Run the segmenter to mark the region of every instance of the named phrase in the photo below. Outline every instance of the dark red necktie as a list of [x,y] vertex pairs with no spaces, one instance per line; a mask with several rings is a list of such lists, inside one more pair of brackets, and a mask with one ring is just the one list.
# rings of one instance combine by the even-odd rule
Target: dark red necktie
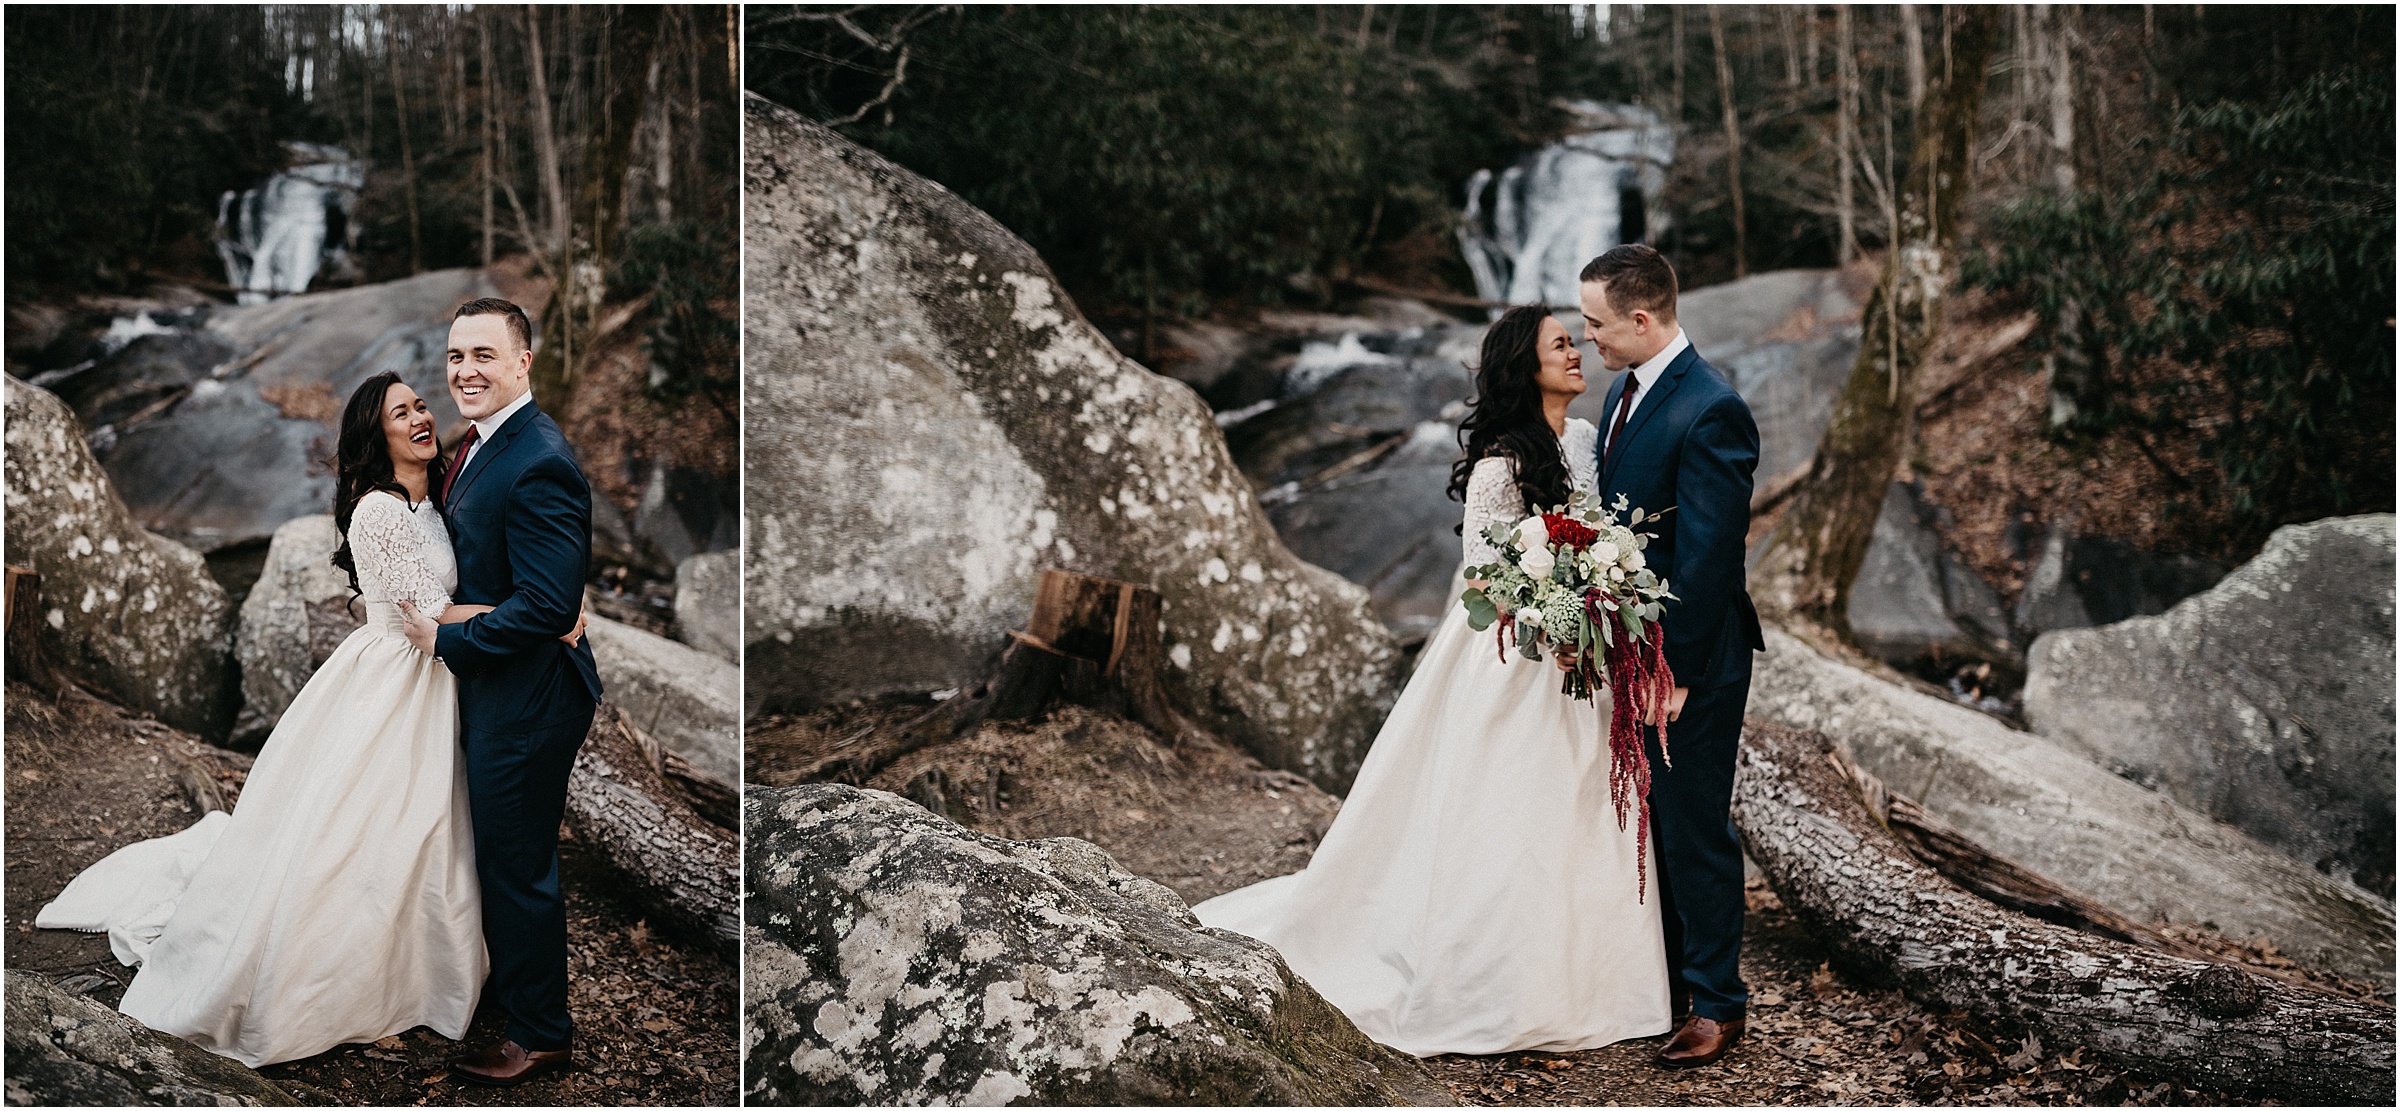
[[1619,448],[1624,428],[1633,406],[1634,396],[1639,387],[1638,379],[1629,377],[1614,419],[1605,449],[1603,463],[1604,469]]
[[[468,432],[462,439],[456,458],[458,462],[447,474],[442,492],[443,505],[447,506],[451,489],[454,485],[468,458],[473,446],[478,440],[479,428],[471,424]],[[1621,426],[1622,417],[1618,419]]]

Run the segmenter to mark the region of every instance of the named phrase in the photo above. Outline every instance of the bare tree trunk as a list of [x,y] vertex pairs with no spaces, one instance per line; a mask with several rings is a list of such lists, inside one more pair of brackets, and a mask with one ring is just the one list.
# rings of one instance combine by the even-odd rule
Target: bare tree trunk
[[2072,191],[2077,186],[2073,152],[2074,130],[2073,122],[2070,46],[2070,13],[2064,5],[2047,5],[2050,25],[2046,38],[2048,47],[2046,61],[2049,67],[2049,137],[2054,159],[2054,181],[2062,192]]
[[568,245],[571,211],[566,197],[545,67],[544,54],[536,7],[528,4],[523,20],[528,40],[531,90],[534,112],[534,134],[537,160],[546,202],[549,208],[547,252],[560,260],[557,269],[563,271],[563,261]]
[[410,273],[422,272],[421,225],[405,92],[406,76],[400,64],[401,54],[398,44],[393,42],[391,52],[392,71],[391,75],[402,154],[405,190],[408,209],[410,236]]
[[1787,86],[1794,89],[1802,88],[1800,56],[1797,29],[1797,17],[1792,6],[1778,5],[1774,8],[1777,18],[1780,44],[1784,55]]
[[1671,43],[1670,56],[1672,69],[1670,103],[1670,126],[1680,130],[1684,121],[1685,87],[1685,16],[1683,7],[1677,6],[1671,11]]
[[1766,871],[1778,895],[1845,972],[1873,984],[1892,985],[1936,1012],[1964,1010],[2011,1031],[2032,1034],[2052,1049],[2083,1046],[2131,1075],[2276,1102],[2379,1105],[2392,1094],[2395,1032],[2392,1008],[2281,983],[2234,966],[2173,956],[2058,926],[1995,906],[1960,889],[1920,862],[1866,812],[1854,787],[1824,758],[1832,746],[1825,738],[1752,718],[1744,726],[1732,811],[1747,853]]
[[1820,44],[1816,5],[1807,5],[1800,8],[1804,34],[1804,63],[1805,87],[1814,88],[1820,69]]
[[1904,59],[1909,105],[1912,114],[1922,106],[1926,83],[1924,48],[1918,5],[1905,3],[1899,5],[1902,22]]
[[647,742],[612,704],[601,705],[570,774],[567,822],[578,840],[593,847],[627,879],[636,897],[659,923],[731,953],[740,946],[738,838],[733,831],[703,819],[665,779],[655,745]]
[[1884,280],[1865,311],[1859,355],[1811,465],[1809,477],[1770,538],[1753,578],[1753,593],[1773,613],[1807,617],[1847,635],[1846,606],[1889,483],[1899,462],[1918,366],[1934,340],[1953,269],[1951,248],[1970,177],[1984,78],[1999,35],[1998,12],[1984,5],[1949,8],[1944,19],[1955,24],[1955,70],[1932,93],[1916,120],[1911,173],[1897,200],[1897,219],[1887,251]]
[[1854,167],[1857,145],[1853,11],[1850,4],[1836,5],[1837,41],[1837,220],[1838,224],[1837,257],[1839,265],[1847,267],[1856,256],[1858,249],[1855,226]]
[[1747,276],[1745,200],[1741,171],[1742,144],[1728,52],[1720,5],[1710,5],[1708,9],[1722,112],[1723,125],[1728,145],[1729,183],[1731,191],[1734,228],[1735,277]]
[[1367,48],[1374,16],[1374,4],[1364,4],[1362,8],[1361,20],[1354,37],[1354,50],[1363,54]]
[[[588,251],[582,252],[603,276],[613,255],[622,218],[623,184],[630,161],[633,136],[642,117],[649,86],[641,80],[613,79],[603,108],[601,133],[587,141],[575,212],[586,221]],[[574,356],[578,338],[574,307],[579,299],[597,299],[598,289],[578,297],[572,264],[562,266],[562,276],[542,325],[546,342],[537,353],[532,373],[534,393],[550,405],[563,407],[576,379]],[[612,76],[646,72],[654,53],[662,8],[656,5],[627,5],[617,11],[607,39],[606,66]]]
[[488,9],[480,9],[477,13],[478,36],[481,54],[482,115],[480,120],[481,219],[481,260],[484,267],[489,268],[494,262],[494,187],[493,175],[494,143],[492,102],[493,92],[493,52],[491,42],[491,22]]

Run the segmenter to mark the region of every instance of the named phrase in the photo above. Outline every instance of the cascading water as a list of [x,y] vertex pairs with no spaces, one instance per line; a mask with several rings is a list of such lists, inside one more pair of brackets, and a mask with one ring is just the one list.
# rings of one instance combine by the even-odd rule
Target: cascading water
[[1675,146],[1674,134],[1652,110],[1640,106],[1576,101],[1568,106],[1579,118],[1579,130],[1498,173],[1480,169],[1469,181],[1461,238],[1481,298],[1492,301],[1575,306],[1580,269],[1593,257],[1621,243],[1655,240],[1664,227],[1656,203],[1663,193]]
[[365,177],[365,165],[337,146],[289,141],[292,165],[251,190],[226,192],[220,200],[218,249],[240,304],[254,304],[306,290],[322,268],[346,265],[351,213]]

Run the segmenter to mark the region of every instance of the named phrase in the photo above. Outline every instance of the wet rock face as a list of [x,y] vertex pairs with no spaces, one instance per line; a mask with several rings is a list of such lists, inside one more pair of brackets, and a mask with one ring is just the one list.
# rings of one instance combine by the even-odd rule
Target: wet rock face
[[2260,554],[2212,588],[2157,616],[2136,617],[2106,626],[2045,634],[2032,647],[2025,714],[2036,731],[2116,772],[2223,821],[2311,866],[2389,898],[2393,895],[2394,639],[2394,517],[2374,515],[2332,519],[2277,529]]
[[330,561],[339,539],[330,513],[296,518],[277,529],[267,551],[263,572],[242,603],[234,650],[240,665],[242,702],[229,744],[251,750],[262,744],[298,692],[348,635],[363,623],[363,608],[355,604],[348,577]]
[[1260,942],[1201,926],[1172,891],[1120,869],[1099,849],[1071,837],[1018,843],[968,831],[893,794],[824,784],[746,791],[745,1093],[751,1104],[1399,1104],[1452,1102],[1414,1060],[1366,1039]]
[[212,310],[183,330],[144,336],[107,358],[56,383],[93,432],[94,449],[136,518],[152,529],[205,551],[266,540],[285,520],[326,511],[332,496],[333,477],[323,464],[332,457],[340,408],[361,381],[390,369],[424,397],[444,430],[457,428],[460,420],[449,398],[443,357],[451,313],[465,300],[498,292],[479,270],[436,271],[386,283]]
[[63,990],[38,973],[9,968],[6,973],[6,1098],[10,1105],[89,1106],[295,1106],[302,1102],[294,1093],[234,1061],[147,1028],[91,998]]
[[42,652],[69,674],[175,726],[211,737],[224,737],[235,707],[231,649],[233,612],[227,593],[210,577],[200,554],[137,526],[84,441],[83,429],[65,405],[48,392],[10,377],[6,381],[6,559],[11,564],[31,567],[41,576]]
[[745,229],[750,291],[745,319],[747,540],[745,643],[747,713],[796,710],[867,695],[959,687],[975,679],[1030,611],[1040,571],[1049,566],[1146,583],[1163,595],[1168,690],[1184,713],[1267,762],[1344,790],[1397,691],[1397,649],[1358,588],[1291,556],[1266,522],[1206,408],[1189,388],[1125,360],[1074,310],[1030,247],[953,194],[756,97],[747,98]]
[[1881,508],[1867,553],[1853,587],[1846,618],[1860,647],[1888,663],[1906,668],[1931,655],[1944,661],[1981,660],[2018,666],[2023,656],[1996,593],[1973,571],[1943,548],[1931,517],[1908,484],[1893,483]]
[[1749,713],[1772,722],[1831,735],[1851,760],[1988,849],[2133,918],[2212,926],[2231,937],[2266,936],[2297,961],[2362,981],[2389,986],[2393,976],[2393,917],[2390,903],[2332,879],[2188,805],[2120,777],[2066,743],[2009,728],[1991,717],[1847,665],[1780,631],[1770,630],[1751,687]]

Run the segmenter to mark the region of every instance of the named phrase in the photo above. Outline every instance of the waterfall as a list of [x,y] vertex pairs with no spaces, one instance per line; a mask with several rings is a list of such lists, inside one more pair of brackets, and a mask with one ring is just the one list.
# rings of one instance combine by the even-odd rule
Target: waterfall
[[252,189],[226,192],[220,200],[218,249],[240,304],[254,304],[306,290],[323,266],[346,264],[349,223],[358,191],[364,186],[365,166],[340,148],[323,144],[288,142],[293,164]]
[[1469,179],[1461,239],[1481,299],[1569,307],[1576,305],[1579,271],[1593,257],[1624,242],[1654,241],[1664,227],[1655,202],[1662,196],[1674,151],[1674,134],[1650,108],[1576,100],[1568,106],[1579,118],[1579,130],[1498,173],[1480,169]]

